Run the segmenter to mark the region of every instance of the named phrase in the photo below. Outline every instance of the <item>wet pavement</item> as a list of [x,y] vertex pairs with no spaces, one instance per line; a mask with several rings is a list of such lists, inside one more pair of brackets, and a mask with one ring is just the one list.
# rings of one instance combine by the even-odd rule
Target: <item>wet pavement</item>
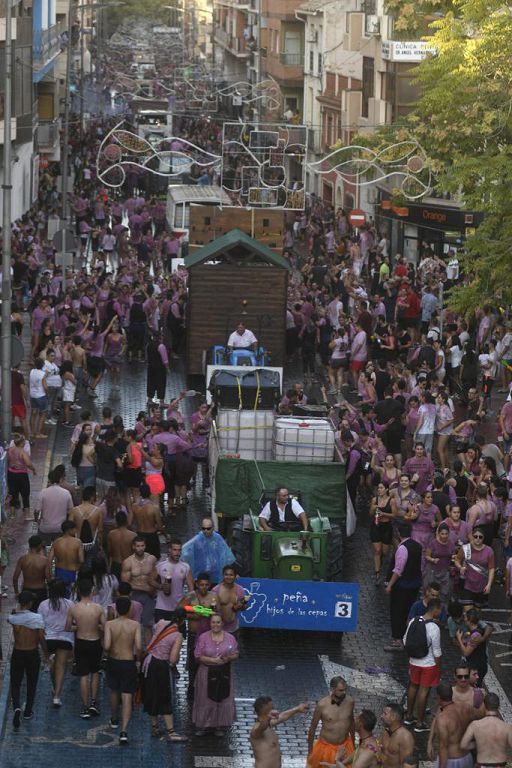
[[[176,692],[176,728],[192,738],[187,745],[171,745],[151,738],[148,718],[140,711],[135,712],[129,729],[130,743],[128,747],[119,747],[117,734],[108,727],[108,692],[102,679],[100,692],[101,716],[89,721],[81,721],[77,679],[67,676],[63,693],[64,708],[56,711],[51,706],[51,684],[48,672],[41,673],[33,720],[22,723],[19,733],[13,731],[7,693],[8,675],[4,681],[0,702],[3,736],[0,746],[0,763],[3,768],[28,768],[36,764],[46,767],[56,762],[77,767],[143,765],[147,768],[177,763],[198,768],[236,768],[253,764],[248,738],[253,719],[252,701],[259,695],[272,694],[277,708],[287,708],[304,700],[312,703],[326,692],[327,680],[337,673],[345,676],[358,708],[369,707],[378,713],[387,699],[401,700],[407,682],[406,658],[401,654],[387,654],[382,647],[389,638],[388,600],[382,589],[373,585],[373,568],[367,523],[367,509],[358,509],[359,527],[345,547],[345,580],[360,583],[359,630],[343,637],[311,632],[299,633],[246,630],[242,635],[240,660],[236,664],[235,677],[237,721],[226,738],[194,737],[191,726],[186,674],[183,668]],[[510,691],[512,683],[512,648],[503,588],[496,587],[486,617],[493,621],[496,631],[490,644],[494,670],[487,678],[488,687],[504,696],[500,687]],[[109,380],[100,382],[97,401],[84,401],[98,419],[103,405],[109,405],[131,427],[138,412],[145,407],[145,364],[124,365],[122,378],[123,392],[121,400],[112,399]],[[309,719],[307,715],[293,718],[279,728],[286,768],[305,765],[306,733]],[[197,532],[199,518],[209,510],[210,498],[199,475],[187,511],[173,516],[171,530],[185,540]],[[68,450],[71,431],[59,425],[53,432],[48,446],[37,446],[35,456],[39,471],[38,482],[49,466],[63,460],[69,465]],[[21,521],[10,527],[12,563],[23,550],[28,536],[35,531],[35,525]],[[177,361],[168,381],[167,402],[186,388],[182,361]],[[447,680],[458,656],[443,634],[443,675]],[[187,417],[195,407],[193,400],[184,399],[183,413]],[[301,379],[293,367],[286,376],[286,383]],[[416,739],[423,754],[427,737]],[[2,606],[4,616],[13,601],[8,598]],[[506,719],[512,720],[509,703],[503,709]],[[8,629],[4,634],[4,651],[8,653]]]

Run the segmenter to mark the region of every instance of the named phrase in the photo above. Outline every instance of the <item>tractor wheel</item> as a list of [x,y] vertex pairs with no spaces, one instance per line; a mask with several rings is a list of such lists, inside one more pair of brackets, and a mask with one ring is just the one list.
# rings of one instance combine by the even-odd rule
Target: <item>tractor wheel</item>
[[328,541],[327,556],[326,575],[327,581],[334,582],[343,581],[343,532],[338,524],[331,523],[331,532]]
[[235,562],[238,575],[243,576],[251,576],[251,562],[252,558],[251,547],[251,532],[243,529],[243,522],[239,520],[233,523],[231,534],[231,548],[235,557]]

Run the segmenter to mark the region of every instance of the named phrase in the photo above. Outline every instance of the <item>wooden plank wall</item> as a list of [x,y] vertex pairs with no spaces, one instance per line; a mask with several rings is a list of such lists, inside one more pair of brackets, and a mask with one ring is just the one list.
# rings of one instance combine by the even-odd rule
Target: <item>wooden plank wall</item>
[[[233,331],[240,320],[245,321],[247,327],[254,332],[260,343],[271,353],[270,365],[281,366],[285,361],[286,310],[288,271],[266,264],[246,266],[221,263],[216,265],[200,264],[190,269],[189,280],[189,296],[187,306],[187,370],[189,374],[202,374],[202,360],[203,350],[210,350],[215,344],[226,344],[229,334]],[[244,307],[243,300],[247,302]]]
[[282,253],[282,249],[284,225],[284,212],[280,210],[255,210],[249,211],[244,209],[226,208],[210,205],[190,205],[189,239],[190,248],[203,246],[227,233],[234,228],[238,228],[245,233],[279,253]]

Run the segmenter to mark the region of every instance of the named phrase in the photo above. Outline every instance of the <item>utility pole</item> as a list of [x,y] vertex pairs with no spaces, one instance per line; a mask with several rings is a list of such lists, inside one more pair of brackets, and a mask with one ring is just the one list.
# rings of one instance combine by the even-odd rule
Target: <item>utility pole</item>
[[81,12],[80,33],[80,140],[83,141],[84,132],[85,128],[84,123],[84,109],[85,89],[84,66],[84,41],[85,37],[84,28],[84,4],[82,4],[80,8]]
[[11,129],[12,107],[12,0],[5,0],[5,18],[6,30],[4,50],[5,54],[4,111],[3,185],[2,183],[3,197],[2,224],[3,234],[2,271],[2,304],[1,313],[2,325],[1,329],[2,373],[2,439],[6,445],[10,442],[12,420],[11,407],[12,398],[11,379],[11,301],[12,297],[11,276],[11,193],[12,189],[11,176]]
[[62,237],[61,259],[62,269],[62,293],[65,294],[66,290],[67,262],[67,245],[66,241],[69,213],[68,188],[69,172],[69,137],[70,103],[71,99],[70,90],[71,61],[72,53],[72,23],[73,1],[69,0],[68,9],[68,47],[66,65],[65,90],[65,104],[63,137],[62,156],[62,185],[61,189],[62,201],[61,219],[63,232]]

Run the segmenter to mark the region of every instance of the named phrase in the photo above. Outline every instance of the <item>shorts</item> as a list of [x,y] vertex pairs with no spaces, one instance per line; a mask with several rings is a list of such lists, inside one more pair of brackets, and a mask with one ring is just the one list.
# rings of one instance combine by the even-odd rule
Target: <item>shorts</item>
[[409,663],[409,675],[411,683],[426,688],[433,688],[440,684],[440,668],[436,665],[428,667],[420,667]]
[[156,496],[164,492],[165,488],[165,482],[161,474],[154,473],[145,476],[145,483],[149,486],[151,493]]
[[360,372],[364,369],[366,365],[366,361],[352,360],[350,362],[350,367],[351,371],[359,373]]
[[100,672],[101,662],[103,654],[103,648],[100,640],[88,640],[76,638],[74,650],[74,656],[76,668],[76,675],[80,677]]
[[372,523],[370,527],[370,541],[373,543],[381,543],[384,545],[390,545],[392,541],[393,531],[392,523],[383,523],[381,522],[377,525]]
[[22,421],[26,416],[26,406],[23,404],[13,404],[11,407],[12,417],[14,418],[19,417]]
[[[446,768],[473,768],[474,764],[473,756],[471,752],[463,757],[457,758],[448,758],[446,761]],[[434,765],[435,768],[439,768],[439,758],[436,758]],[[506,766],[505,763],[500,765]],[[481,768],[485,768],[482,765]]]
[[348,369],[348,364],[349,362],[347,358],[331,358],[329,361],[329,367],[336,370],[341,368],[345,370]]
[[106,684],[110,690],[122,693],[133,694],[137,690],[138,684],[138,675],[135,661],[131,660],[119,660],[108,657],[106,664]]
[[73,646],[71,642],[63,640],[55,639],[47,639],[46,643],[49,654],[53,654],[58,650],[72,650]]
[[464,605],[468,605],[473,604],[479,608],[483,608],[487,606],[489,598],[489,596],[485,594],[481,593],[476,593],[468,590],[464,588],[461,595],[460,602]]
[[105,367],[105,363],[103,358],[98,357],[90,355],[87,355],[87,368],[88,372],[92,378],[94,378],[104,372]]
[[143,608],[141,616],[141,624],[145,627],[149,627],[153,625],[154,621],[154,612],[155,600],[149,593],[136,590],[132,590],[132,599],[142,604]]
[[336,761],[336,755],[341,745],[345,748],[344,757],[347,757],[354,753],[354,745],[351,737],[349,734],[341,744],[332,744],[322,739],[318,739],[314,742],[312,750],[307,760],[307,768],[319,768],[324,763],[334,764]]
[[45,394],[45,396],[37,398],[31,397],[30,400],[32,409],[39,410],[40,412],[44,412],[48,410],[48,398]]

